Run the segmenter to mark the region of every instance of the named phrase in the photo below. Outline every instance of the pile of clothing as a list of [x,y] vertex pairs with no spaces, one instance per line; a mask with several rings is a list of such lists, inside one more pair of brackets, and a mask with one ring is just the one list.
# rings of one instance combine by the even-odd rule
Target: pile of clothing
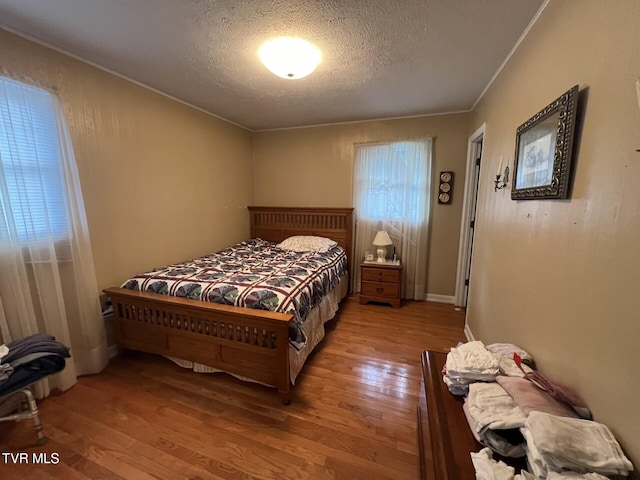
[[478,341],[468,342],[469,343],[460,344],[449,352],[443,372],[443,379],[451,393],[455,395],[466,395],[469,389],[469,385],[478,381],[483,381],[487,382],[494,381],[500,370],[500,366],[498,360],[492,353],[487,350],[482,342]]
[[0,397],[18,390],[40,379],[64,369],[66,363],[65,359],[70,357],[69,348],[56,340],[52,335],[40,333],[0,346]]
[[[511,480],[606,479],[605,475],[626,475],[633,470],[633,466],[623,453],[617,441],[607,427],[591,420],[591,412],[585,403],[571,389],[552,380],[536,370],[534,361],[528,353],[515,345],[502,343],[485,346],[482,342],[474,341],[458,345],[449,352],[443,372],[443,379],[452,394],[466,396],[463,408],[468,424],[477,441],[486,447],[471,456],[478,480]],[[493,459],[494,452],[504,457],[526,457],[529,472],[525,470],[518,474],[506,463]]]
[[[532,358],[527,352],[512,344],[497,343],[486,346],[480,341],[472,341],[465,343],[460,343],[448,353],[446,362],[443,372],[443,379],[452,394],[462,396],[468,394],[469,385],[476,382],[493,382],[498,375],[517,376],[523,376],[528,373],[533,372],[535,365]],[[514,356],[520,359],[520,366],[515,362]]]

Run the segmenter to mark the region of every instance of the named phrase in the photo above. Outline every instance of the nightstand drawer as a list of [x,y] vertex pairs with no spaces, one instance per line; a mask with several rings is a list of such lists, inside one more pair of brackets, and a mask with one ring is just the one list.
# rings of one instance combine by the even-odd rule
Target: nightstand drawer
[[371,282],[363,281],[361,284],[361,295],[374,297],[378,297],[399,298],[399,286],[397,283],[393,284],[389,284],[376,282]]
[[370,267],[366,267],[361,270],[362,281],[377,282],[394,283],[398,283],[400,276],[400,270],[398,269],[380,268]]

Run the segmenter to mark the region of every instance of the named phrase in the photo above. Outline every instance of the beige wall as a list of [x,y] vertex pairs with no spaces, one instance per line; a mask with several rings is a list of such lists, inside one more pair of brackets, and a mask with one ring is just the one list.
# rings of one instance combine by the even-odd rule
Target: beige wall
[[257,205],[312,206],[343,207],[352,205],[352,183],[354,144],[359,143],[396,140],[420,136],[435,136],[434,148],[433,181],[436,185],[437,171],[452,170],[456,173],[453,200],[450,205],[437,205],[437,196],[432,194],[432,216],[427,291],[431,294],[453,296],[455,287],[455,278],[464,182],[464,174],[469,122],[469,113],[364,122],[254,133],[255,200]]
[[177,102],[98,69],[4,31],[0,30],[0,74],[57,91],[63,103],[73,142],[83,191],[99,288],[118,285],[130,275],[156,267],[207,253],[249,237],[249,219],[246,206],[253,203],[253,183],[251,133],[245,130]]
[[[591,406],[597,420],[609,425],[640,467],[640,373],[636,356],[640,342],[640,325],[637,301],[640,293],[640,152],[640,112],[634,84],[640,73],[640,3],[636,0],[571,2],[552,0],[487,94],[474,111],[469,133],[486,121],[485,147],[479,196],[477,233],[467,320],[475,337],[486,342],[513,341],[531,352],[545,373],[575,388]],[[576,83],[583,92],[584,124],[574,164],[575,178],[571,199],[563,201],[511,201],[508,190],[494,194],[491,181],[501,154],[513,160],[516,127]]]

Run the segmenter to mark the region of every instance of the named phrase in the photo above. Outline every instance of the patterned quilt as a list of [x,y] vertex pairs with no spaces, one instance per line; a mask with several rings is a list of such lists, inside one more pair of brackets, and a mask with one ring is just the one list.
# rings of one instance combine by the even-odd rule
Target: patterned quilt
[[276,244],[260,239],[253,239],[227,248],[217,253],[180,263],[166,266],[130,279],[121,286],[125,288],[224,304],[294,314],[294,321],[289,324],[290,343],[298,350],[304,346],[306,339],[300,326],[305,320],[310,310],[320,302],[323,296],[335,287],[347,270],[346,252],[338,245],[325,253],[309,252],[297,252],[278,248]]

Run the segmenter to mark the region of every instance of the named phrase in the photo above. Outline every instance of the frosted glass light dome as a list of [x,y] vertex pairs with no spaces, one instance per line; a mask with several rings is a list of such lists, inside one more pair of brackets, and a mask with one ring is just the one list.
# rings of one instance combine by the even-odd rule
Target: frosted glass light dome
[[290,79],[297,79],[305,77],[314,71],[320,62],[322,57],[320,50],[312,43],[303,39],[291,37],[279,37],[264,43],[258,50],[258,55],[261,60],[270,71],[281,78]]

